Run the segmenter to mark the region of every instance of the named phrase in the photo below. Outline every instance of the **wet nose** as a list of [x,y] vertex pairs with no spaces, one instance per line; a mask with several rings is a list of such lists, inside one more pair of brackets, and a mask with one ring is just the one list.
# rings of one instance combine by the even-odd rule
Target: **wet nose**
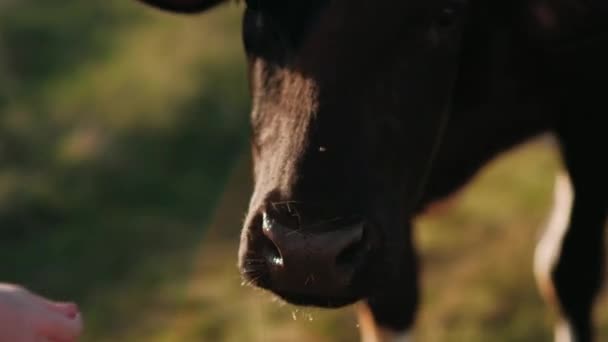
[[268,270],[273,290],[284,293],[321,296],[339,295],[345,291],[351,284],[356,272],[362,266],[367,250],[367,245],[365,239],[365,224],[361,221],[342,223],[337,222],[312,224],[306,226],[288,227],[264,212],[262,226],[263,238],[267,239],[262,252],[268,266]]

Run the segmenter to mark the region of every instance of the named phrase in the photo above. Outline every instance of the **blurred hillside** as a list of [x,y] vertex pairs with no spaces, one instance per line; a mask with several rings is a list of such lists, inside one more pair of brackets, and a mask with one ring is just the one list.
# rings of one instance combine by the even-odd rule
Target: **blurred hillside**
[[[239,39],[241,7],[231,4],[201,16],[180,17],[152,11],[132,1],[108,0],[102,2],[27,0],[0,0],[0,261],[0,280],[20,283],[47,296],[77,300],[83,306],[87,327],[84,341],[355,341],[358,329],[351,311],[300,310],[274,302],[270,296],[242,286],[235,266],[238,233],[250,190],[247,140],[248,104],[244,59]],[[549,209],[553,176],[561,165],[554,147],[543,140],[533,142],[494,162],[458,200],[457,204],[439,216],[420,218],[418,233],[424,259],[424,305],[417,332],[421,341],[549,341],[551,315],[536,293],[531,270],[533,245]],[[608,339],[608,307],[604,299],[599,311],[604,339]]]

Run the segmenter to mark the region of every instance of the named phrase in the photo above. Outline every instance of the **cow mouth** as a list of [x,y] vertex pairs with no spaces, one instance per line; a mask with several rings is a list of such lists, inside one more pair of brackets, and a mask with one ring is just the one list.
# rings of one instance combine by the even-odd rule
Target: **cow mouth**
[[334,296],[329,297],[312,295],[302,294],[285,293],[278,291],[273,291],[273,293],[286,302],[295,305],[333,309],[331,308],[340,308],[354,303],[362,299],[362,296],[358,295]]
[[277,287],[272,282],[269,275],[265,272],[260,272],[256,274],[241,273],[244,279],[244,284],[270,292],[279,299],[287,303],[298,306],[332,309],[339,308],[353,304],[367,297],[369,292],[373,287],[373,282],[363,280],[365,275],[370,276],[367,272],[361,272],[354,282],[358,285],[353,284],[339,291],[328,293],[310,293],[285,290]]

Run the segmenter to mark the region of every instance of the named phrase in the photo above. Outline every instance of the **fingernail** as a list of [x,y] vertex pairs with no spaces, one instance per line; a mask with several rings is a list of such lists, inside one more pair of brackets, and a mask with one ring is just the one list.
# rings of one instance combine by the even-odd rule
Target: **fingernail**
[[67,316],[68,317],[72,319],[76,318],[77,314],[78,316],[79,310],[78,305],[74,303],[62,303],[62,307],[63,306],[65,310],[64,311]]

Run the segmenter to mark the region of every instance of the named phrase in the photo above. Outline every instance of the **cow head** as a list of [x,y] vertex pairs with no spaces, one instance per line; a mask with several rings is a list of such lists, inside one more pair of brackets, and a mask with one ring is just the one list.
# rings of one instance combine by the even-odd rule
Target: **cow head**
[[[408,245],[410,220],[445,124],[458,67],[461,42],[467,9],[465,0],[248,0],[243,22],[243,39],[248,60],[252,105],[252,147],[255,186],[242,234],[239,261],[243,276],[252,284],[269,290],[295,304],[332,307],[345,305],[377,294],[406,268],[404,248]],[[179,12],[203,11],[221,0],[142,0],[158,7]]]

